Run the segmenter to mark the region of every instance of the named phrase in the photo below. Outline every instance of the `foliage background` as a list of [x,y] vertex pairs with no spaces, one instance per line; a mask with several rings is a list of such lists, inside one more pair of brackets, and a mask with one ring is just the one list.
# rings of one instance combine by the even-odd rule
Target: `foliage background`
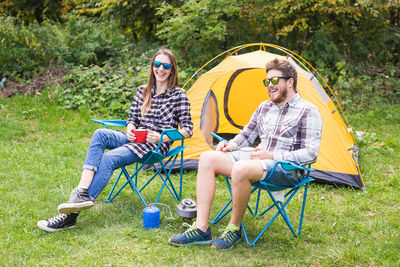
[[147,68],[151,56],[158,47],[167,44],[178,56],[181,83],[211,58],[232,47],[247,43],[265,42],[284,46],[305,58],[323,75],[342,101],[345,109],[362,107],[369,101],[379,102],[386,101],[398,103],[400,94],[400,9],[398,0],[379,1],[365,0],[280,1],[242,0],[237,1],[217,0],[173,0],[169,1],[109,0],[98,1],[92,0],[35,1],[17,0],[5,0],[0,3],[0,76],[8,79],[6,85],[15,82],[29,84],[33,78],[53,66],[66,68],[70,71],[63,81],[55,87],[56,97],[67,108],[87,107],[117,117],[126,116],[126,108],[130,103],[135,87],[146,82]]

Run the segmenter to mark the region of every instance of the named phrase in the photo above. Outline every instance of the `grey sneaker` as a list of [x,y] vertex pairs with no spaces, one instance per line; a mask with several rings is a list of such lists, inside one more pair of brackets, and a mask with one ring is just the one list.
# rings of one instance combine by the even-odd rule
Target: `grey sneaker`
[[76,220],[79,214],[77,211],[76,213],[66,214],[61,213],[54,217],[47,220],[44,220],[38,221],[37,226],[41,229],[47,232],[54,232],[66,229],[75,227],[76,223]]
[[88,193],[88,190],[83,188],[75,188],[71,193],[68,202],[59,205],[57,210],[61,213],[65,213],[67,214],[75,212],[79,212],[83,210],[91,208],[94,204],[94,203],[91,199]]

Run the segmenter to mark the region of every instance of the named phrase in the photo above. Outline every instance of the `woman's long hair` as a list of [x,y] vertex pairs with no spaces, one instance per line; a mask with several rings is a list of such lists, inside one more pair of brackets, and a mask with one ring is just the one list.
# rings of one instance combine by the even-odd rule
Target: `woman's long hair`
[[176,58],[172,51],[165,47],[161,47],[155,54],[152,59],[149,72],[148,81],[146,86],[144,86],[143,97],[143,105],[141,109],[142,116],[145,116],[151,106],[151,102],[152,98],[151,91],[153,87],[154,87],[156,83],[156,79],[153,70],[153,62],[156,57],[160,54],[164,54],[169,58],[172,65],[171,70],[170,76],[168,77],[168,81],[167,90],[172,89],[179,86],[178,75],[178,71],[177,67]]

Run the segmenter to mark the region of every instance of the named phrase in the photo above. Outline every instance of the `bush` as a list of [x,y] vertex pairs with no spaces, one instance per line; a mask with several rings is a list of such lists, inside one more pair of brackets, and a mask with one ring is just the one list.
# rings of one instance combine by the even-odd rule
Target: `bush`
[[74,64],[88,66],[92,64],[102,65],[112,58],[120,58],[122,53],[128,42],[126,38],[121,34],[114,22],[96,22],[83,17],[75,17],[71,16],[65,25],[64,36],[65,34],[64,40],[65,50],[63,50],[62,57],[65,62]]
[[40,71],[40,67],[47,66],[52,58],[57,58],[62,52],[64,46],[62,42],[62,33],[58,26],[47,23],[40,25],[35,23],[28,25],[19,25],[15,18],[8,17],[6,18],[0,18],[0,63],[0,73],[3,77],[6,76],[16,79],[20,78],[27,79],[35,75]]
[[[159,47],[159,45],[154,43],[138,42],[132,44],[131,52],[125,52],[124,57],[117,65],[109,62],[102,66],[97,65],[85,66],[81,65],[72,68],[64,78],[62,83],[53,88],[61,104],[68,109],[88,109],[105,114],[105,116],[121,119],[127,118],[130,106],[133,100],[134,95],[138,86],[145,84],[147,81],[149,68],[152,57]],[[179,68],[179,77],[183,79],[189,76],[183,68]]]
[[126,38],[119,32],[115,23],[104,23],[91,21],[85,18],[80,18],[71,16],[65,25],[48,22],[43,22],[41,25],[34,23],[27,25],[22,25],[14,18],[9,17],[5,18],[0,18],[0,63],[0,73],[3,77],[7,76],[17,80],[21,78],[25,80],[30,78],[39,73],[42,67],[47,67],[49,63],[56,59],[60,60],[65,64],[72,64],[88,66],[92,64],[102,65],[112,59],[117,62],[127,50],[128,42]]
[[97,65],[87,66],[81,66],[75,67],[63,78],[63,83],[55,87],[56,92],[59,100],[67,109],[88,109],[99,112],[117,118],[126,118],[137,87],[146,82],[147,74],[143,71],[137,71],[132,68],[124,69],[107,64],[102,67]]

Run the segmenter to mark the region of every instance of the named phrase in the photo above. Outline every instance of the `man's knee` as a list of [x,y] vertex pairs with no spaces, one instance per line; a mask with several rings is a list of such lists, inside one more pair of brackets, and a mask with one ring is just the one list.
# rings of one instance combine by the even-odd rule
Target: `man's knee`
[[215,151],[206,151],[201,154],[199,160],[199,167],[201,166],[205,167],[209,167],[213,165],[217,162],[219,162],[215,159],[217,159],[217,152]]
[[232,183],[240,183],[244,181],[253,182],[260,179],[262,175],[262,167],[257,165],[255,162],[243,161],[237,161],[239,162],[235,162],[232,168],[232,172],[231,177]]
[[233,164],[231,176],[232,183],[237,183],[247,179],[247,171],[248,169],[245,163],[244,165],[242,161],[238,161]]

